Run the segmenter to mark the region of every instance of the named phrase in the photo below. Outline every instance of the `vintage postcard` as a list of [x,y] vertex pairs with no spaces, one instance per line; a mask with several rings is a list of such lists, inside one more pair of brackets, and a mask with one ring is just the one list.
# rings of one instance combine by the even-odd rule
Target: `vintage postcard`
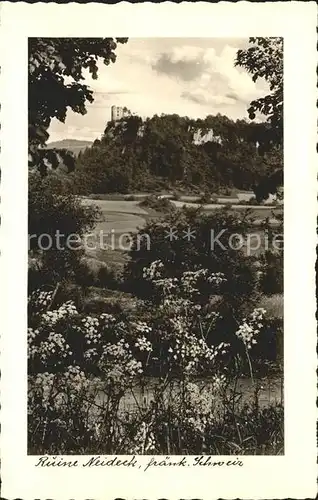
[[187,4],[32,4],[1,3],[1,423],[1,498],[76,500],[150,499],[259,499],[314,498],[316,494],[316,330],[315,325],[316,125],[316,8],[314,2]]

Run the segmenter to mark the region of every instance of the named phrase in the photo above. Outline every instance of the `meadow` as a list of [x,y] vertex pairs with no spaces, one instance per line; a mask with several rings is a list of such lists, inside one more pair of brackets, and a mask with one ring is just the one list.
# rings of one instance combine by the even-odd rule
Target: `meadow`
[[[133,239],[143,229],[153,231],[154,245],[144,256],[150,261],[141,268],[142,276],[138,274],[140,254],[136,260],[137,267],[127,280],[127,269],[134,264],[134,247],[124,250],[116,243],[111,249],[86,249],[89,269],[79,287],[64,281],[64,292],[57,298],[56,289],[34,290],[29,299],[29,449],[31,453],[208,453],[275,454],[283,452],[283,389],[282,293],[267,295],[254,291],[250,298],[234,300],[235,317],[227,309],[226,283],[232,276],[204,268],[204,258],[200,267],[192,268],[189,255],[189,267],[181,269],[179,274],[166,274],[164,261],[154,258],[161,246],[156,239],[162,228],[162,221],[170,217],[192,217],[192,207],[178,208],[178,201],[172,201],[174,208],[161,201],[162,212],[151,199],[150,207],[139,200],[97,200],[85,198],[80,200],[80,206],[88,207],[98,206],[98,220],[92,231],[97,235],[100,231],[120,237],[123,233],[131,233]],[[219,218],[216,207],[207,205],[193,223],[200,226],[205,217]],[[269,208],[259,207],[253,215],[269,213]],[[107,271],[102,280],[99,275],[102,264]],[[225,213],[230,225],[233,210]],[[236,286],[233,282],[229,289],[233,295]],[[233,253],[231,267],[238,257]]]

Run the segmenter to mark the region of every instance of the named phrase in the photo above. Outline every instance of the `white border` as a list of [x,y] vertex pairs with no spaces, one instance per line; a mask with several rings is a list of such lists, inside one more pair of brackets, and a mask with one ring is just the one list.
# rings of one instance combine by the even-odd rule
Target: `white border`
[[[146,499],[213,498],[313,498],[316,494],[316,431],[315,394],[316,385],[315,284],[314,280],[316,207],[316,90],[316,36],[315,32],[316,6],[314,2],[210,4],[172,4],[167,2],[162,4],[130,4],[102,5],[1,3],[1,165],[3,172],[1,191],[1,332],[2,336],[1,357],[1,400],[2,406],[1,461],[2,493],[3,498],[42,499],[86,499],[142,498]],[[35,459],[26,455],[26,331],[27,219],[27,36],[56,36],[201,37],[283,36],[285,40],[285,261],[285,385],[286,436],[285,457],[244,457],[244,467],[229,469],[169,469],[144,471],[136,469],[34,469]],[[141,464],[148,459],[142,456]]]

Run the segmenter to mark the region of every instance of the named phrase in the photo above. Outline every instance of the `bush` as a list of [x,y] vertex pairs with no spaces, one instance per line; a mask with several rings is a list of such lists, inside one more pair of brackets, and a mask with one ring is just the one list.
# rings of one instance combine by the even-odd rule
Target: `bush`
[[278,251],[274,251],[267,250],[261,257],[262,270],[262,274],[260,278],[260,287],[263,293],[267,295],[278,294],[283,294],[284,276],[283,252]]
[[79,262],[77,268],[75,272],[75,279],[77,283],[84,287],[94,286],[98,286],[104,288],[112,288],[116,282],[115,278],[115,274],[112,268],[104,262],[98,260],[94,258],[83,256]]
[[247,200],[240,200],[236,203],[239,205],[252,205],[252,206],[256,205],[260,205],[260,201],[259,203],[254,196]]
[[170,199],[177,201],[179,201],[181,197],[181,194],[179,192],[175,191],[172,194],[172,198]]
[[[213,310],[221,316],[213,331],[213,342],[230,341],[235,343],[234,336],[239,323],[242,319],[257,303],[257,280],[256,273],[252,265],[253,259],[244,256],[243,251],[230,249],[227,245],[227,239],[233,233],[245,235],[245,226],[235,213],[230,213],[223,209],[215,211],[211,214],[204,214],[199,210],[187,209],[179,212],[169,215],[159,221],[150,221],[143,231],[150,236],[150,249],[145,238],[136,236],[133,248],[130,253],[131,260],[127,263],[124,274],[126,290],[150,302],[150,308],[159,307],[152,304],[160,303],[161,297],[157,290],[145,275],[144,269],[149,267],[153,261],[162,262],[164,273],[162,278],[171,279],[178,279],[186,272],[198,272],[203,269],[213,273],[219,273],[225,277],[220,290],[212,292],[211,287],[203,288],[201,294],[205,301],[204,308],[209,303],[210,295],[221,295],[220,299]],[[217,245],[212,250],[210,242],[212,229],[216,236],[223,231],[223,235],[219,238],[226,250]],[[197,237],[188,241],[182,237],[190,226],[195,233]],[[170,241],[166,233],[171,228],[175,228],[180,238]]]
[[153,210],[160,213],[169,213],[176,210],[176,208],[174,205],[169,199],[165,198],[161,198],[155,195],[151,195],[142,200],[139,204],[139,206]]
[[221,186],[218,191],[219,195],[224,196],[231,196],[232,194],[232,189],[230,187],[222,186]]
[[212,203],[212,200],[210,194],[206,192],[206,193],[203,194],[198,201],[199,201],[199,203],[203,205]]
[[[50,177],[42,179],[39,174],[30,174],[29,187],[28,222],[30,256],[36,259],[38,263],[38,273],[31,269],[29,275],[29,289],[35,289],[42,279],[47,283],[54,283],[62,279],[73,276],[83,252],[80,244],[80,238],[94,227],[99,217],[99,211],[97,207],[83,206],[80,200],[71,194],[60,194],[56,189],[56,184],[50,182]],[[79,238],[77,242],[72,241],[70,245],[66,244],[70,235],[75,235]],[[40,247],[48,247],[47,251]]]
[[[125,270],[126,285],[130,287],[132,292],[147,298],[152,291],[143,277],[143,269],[155,261],[162,260],[167,277],[177,277],[185,271],[192,271],[200,269],[207,269],[212,272],[223,272],[227,278],[227,283],[223,291],[230,296],[243,297],[250,296],[255,288],[256,276],[252,266],[252,260],[244,256],[243,251],[231,249],[228,243],[229,237],[235,233],[245,237],[248,227],[241,214],[232,213],[224,209],[216,210],[211,214],[207,214],[198,209],[184,209],[173,212],[156,221],[151,221],[135,236],[133,245],[130,255],[131,259],[127,264]],[[216,242],[213,249],[211,243],[211,233],[215,238],[221,233],[219,239],[221,246]],[[177,237],[168,238],[170,228],[175,229]],[[194,238],[187,239],[187,232],[189,228],[193,231]],[[147,239],[141,236],[148,233],[150,241],[150,248],[147,247]]]
[[[179,279],[163,279],[164,268],[158,261],[145,270],[145,274],[158,290],[161,301],[139,303],[135,312],[128,315],[116,308],[115,314],[97,311],[94,315],[80,314],[72,300],[52,309],[52,293],[36,292],[29,297],[28,355],[29,359],[29,450],[33,453],[117,453],[219,454],[226,450],[231,453],[246,452],[262,453],[274,451],[279,454],[282,444],[282,413],[259,408],[255,385],[255,406],[248,405],[242,408],[238,403],[238,394],[230,382],[227,359],[238,355],[235,343],[226,343],[224,334],[221,342],[216,345],[214,335],[219,316],[217,312],[209,314],[201,307],[208,299],[207,291],[210,286],[213,297],[224,282],[224,276],[203,270],[183,273]],[[255,308],[239,326],[234,335],[246,356],[252,357],[264,322],[263,311]],[[152,374],[159,359],[161,365],[160,378],[153,384],[153,400],[136,405],[134,410],[126,412],[123,404],[125,393],[133,393],[136,386],[143,390],[146,374]],[[211,376],[208,387],[200,387],[195,381],[206,372]]]
[[90,199],[97,200],[103,200],[108,199],[107,195],[103,194],[91,194],[87,197]]

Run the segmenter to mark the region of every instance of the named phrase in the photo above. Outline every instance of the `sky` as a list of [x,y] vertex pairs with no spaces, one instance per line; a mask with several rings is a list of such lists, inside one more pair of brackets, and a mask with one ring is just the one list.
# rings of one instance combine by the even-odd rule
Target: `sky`
[[100,64],[98,80],[93,80],[89,74],[85,74],[85,82],[94,92],[94,103],[87,105],[87,115],[79,115],[69,110],[64,124],[54,119],[49,130],[50,142],[63,139],[93,140],[100,138],[110,118],[112,105],[125,106],[133,113],[145,118],[155,115],[175,113],[193,118],[203,118],[208,115],[223,114],[233,119],[248,118],[247,109],[251,100],[266,94],[269,90],[265,81],[253,82],[251,76],[243,69],[234,66],[237,49],[248,47],[248,39],[220,38],[149,38],[147,39],[129,39],[126,45],[119,44],[116,50],[117,59],[115,63],[108,66]]

